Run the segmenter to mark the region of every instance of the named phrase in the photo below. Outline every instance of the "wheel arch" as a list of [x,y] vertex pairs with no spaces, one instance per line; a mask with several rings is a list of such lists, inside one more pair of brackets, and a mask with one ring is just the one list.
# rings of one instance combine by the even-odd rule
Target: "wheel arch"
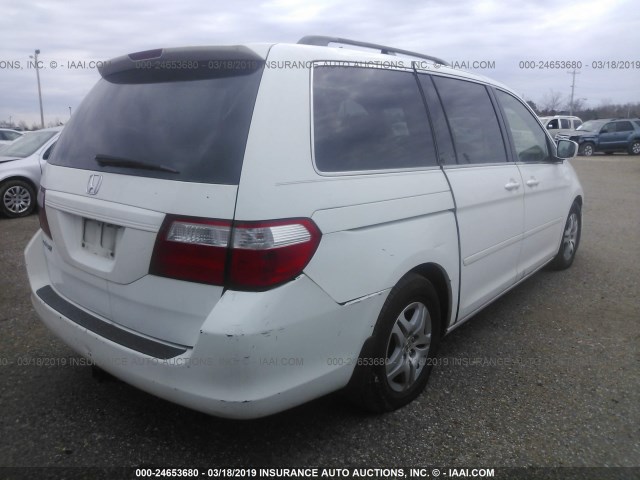
[[[401,283],[409,275],[417,275],[430,282],[434,289],[440,305],[440,334],[436,342],[439,342],[439,338],[444,336],[447,328],[452,309],[452,291],[450,279],[444,268],[438,264],[434,263],[424,263],[413,268],[404,274],[398,281],[394,287]],[[342,391],[353,401],[359,405],[363,405],[364,397],[360,394],[365,385],[375,380],[367,376],[367,367],[358,362],[354,367],[349,381]],[[375,336],[371,335],[366,339],[361,348],[358,358],[362,359],[375,357]],[[377,412],[387,411],[388,409],[383,408],[372,410]]]
[[38,194],[39,186],[36,185],[33,181],[33,180],[26,176],[18,175],[12,175],[14,176],[9,176],[0,180],[0,188],[6,184],[7,182],[16,180],[21,181],[27,183],[33,188],[36,195]]
[[409,273],[415,273],[420,275],[430,282],[433,286],[436,292],[440,305],[440,336],[443,336],[447,330],[453,307],[451,281],[444,268],[438,264],[432,263],[427,263],[414,267]]
[[581,194],[577,194],[572,203],[570,208],[575,204],[577,204],[579,208],[579,213],[580,217],[581,229],[582,227],[584,217],[583,210],[583,198]]
[[575,203],[577,203],[580,208],[582,209],[583,205],[583,200],[582,195],[577,195],[571,205],[572,205]]

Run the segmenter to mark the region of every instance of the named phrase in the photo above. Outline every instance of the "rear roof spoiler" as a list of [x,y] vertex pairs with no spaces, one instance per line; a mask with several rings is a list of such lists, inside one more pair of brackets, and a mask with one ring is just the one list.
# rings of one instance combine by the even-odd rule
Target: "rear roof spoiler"
[[[186,66],[183,70],[189,70],[189,65],[198,64],[197,68],[191,68],[194,72],[198,70],[217,69],[224,61],[236,61],[237,68],[248,68],[242,66],[240,62],[255,62],[253,66],[265,59],[246,46],[218,46],[212,47],[203,46],[199,47],[166,48],[143,51],[121,56],[105,62],[97,68],[103,78],[110,80],[119,78],[123,73],[135,70],[152,70],[165,76],[172,67],[171,62],[179,62]],[[181,62],[192,62],[185,64]],[[177,63],[175,70],[178,70]]]

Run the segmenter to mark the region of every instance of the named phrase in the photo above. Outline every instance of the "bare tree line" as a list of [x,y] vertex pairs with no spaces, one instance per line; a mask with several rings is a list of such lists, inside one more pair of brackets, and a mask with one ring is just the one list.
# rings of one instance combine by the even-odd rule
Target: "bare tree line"
[[608,99],[602,100],[597,107],[587,107],[585,98],[574,98],[573,107],[571,110],[570,100],[560,92],[551,90],[541,98],[538,104],[530,100],[526,101],[539,116],[564,115],[568,115],[573,110],[573,115],[580,117],[583,121],[595,119],[612,118],[636,118],[640,117],[640,102],[630,102],[623,104],[616,104]]
[[[14,129],[22,131],[32,131],[41,129],[40,123],[35,122],[29,127],[27,123],[23,119],[17,122],[11,122],[3,120],[4,121],[0,121],[0,128],[7,128]],[[53,121],[49,121],[46,125],[47,128],[61,126],[64,124],[57,118]]]

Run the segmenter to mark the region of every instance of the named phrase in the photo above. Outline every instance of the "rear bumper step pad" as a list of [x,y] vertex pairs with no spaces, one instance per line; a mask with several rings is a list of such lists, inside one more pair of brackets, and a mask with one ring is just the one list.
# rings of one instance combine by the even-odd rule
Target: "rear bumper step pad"
[[140,336],[106,322],[82,310],[69,302],[56,293],[51,286],[48,285],[37,290],[37,296],[50,307],[73,322],[111,341],[128,348],[159,359],[169,359],[180,355],[186,352],[187,348],[182,348],[169,345]]

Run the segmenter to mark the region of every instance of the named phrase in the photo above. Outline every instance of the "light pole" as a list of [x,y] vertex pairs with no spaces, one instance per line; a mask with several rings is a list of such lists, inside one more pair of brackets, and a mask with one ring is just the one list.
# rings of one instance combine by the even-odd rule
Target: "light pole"
[[12,125],[12,116],[10,116],[9,119],[9,126],[11,129]]
[[72,112],[72,107],[70,106],[68,107],[69,111],[69,115],[71,118]]
[[572,74],[571,96],[570,101],[570,111],[569,115],[573,116],[574,104],[574,98],[575,82],[575,78],[576,74],[580,74],[580,72],[578,72],[574,67],[574,70],[570,72],[566,72],[569,74]]
[[30,58],[34,58],[36,70],[38,89],[39,102],[41,121],[41,128],[45,128],[44,122],[43,109],[41,91],[41,87],[39,74],[38,55],[40,54],[40,50],[36,48],[35,52],[35,56],[30,56]]

